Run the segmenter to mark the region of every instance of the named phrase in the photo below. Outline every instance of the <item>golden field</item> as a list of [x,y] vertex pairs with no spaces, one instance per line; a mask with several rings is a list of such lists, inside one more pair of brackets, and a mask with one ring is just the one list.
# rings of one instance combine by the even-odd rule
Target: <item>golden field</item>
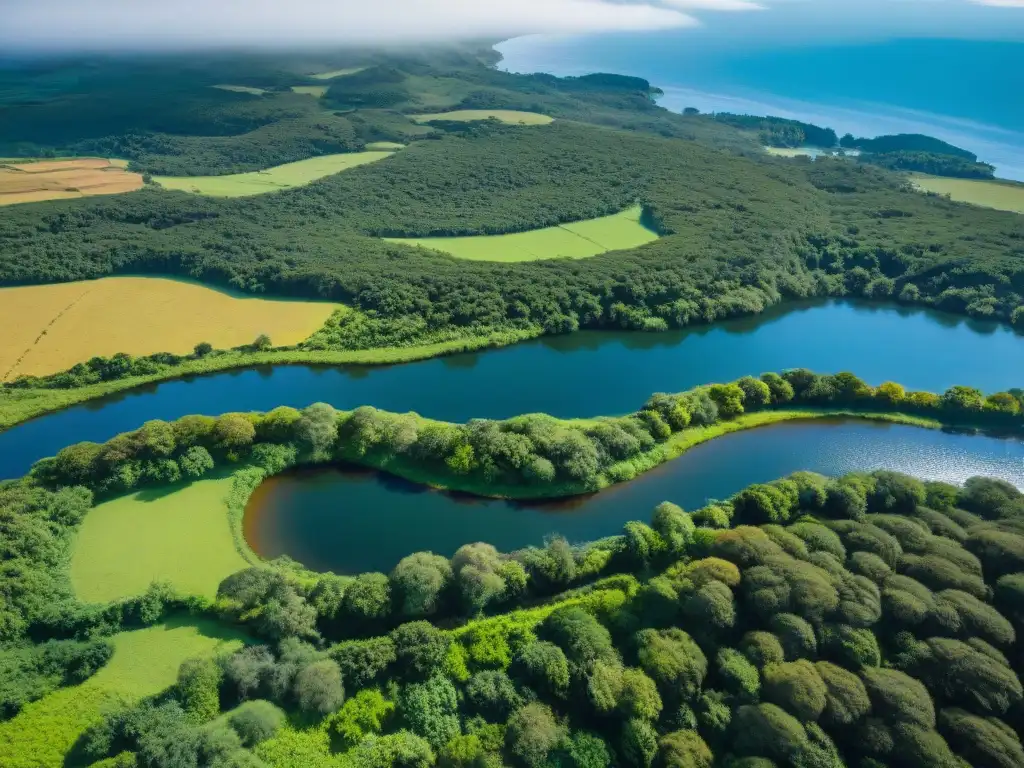
[[95,356],[109,356],[119,352],[142,355],[158,352],[189,353],[198,342],[208,342],[218,349],[250,343],[260,334],[267,334],[276,346],[291,345],[303,340],[324,324],[337,305],[331,303],[266,299],[228,293],[191,282],[155,277],[114,277],[50,285],[0,288],[0,348],[0,382],[22,375],[43,375],[61,371]]
[[142,175],[125,171],[126,162],[97,158],[74,159],[19,162],[8,162],[0,165],[0,206],[49,200],[76,198],[97,195],[115,194],[139,190],[143,185]]

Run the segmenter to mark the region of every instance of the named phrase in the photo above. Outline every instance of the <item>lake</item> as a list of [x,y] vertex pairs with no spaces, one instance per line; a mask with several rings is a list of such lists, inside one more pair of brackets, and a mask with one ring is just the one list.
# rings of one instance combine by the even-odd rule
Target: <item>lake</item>
[[769,481],[802,469],[833,475],[884,468],[908,473],[919,477],[958,483],[977,473],[1000,477],[1024,488],[1024,444],[1021,440],[952,433],[906,426],[855,421],[824,420],[815,422],[791,422],[730,434],[699,446],[635,480],[589,496],[540,504],[515,503],[436,491],[373,471],[332,468],[294,471],[271,479],[258,488],[247,506],[243,532],[251,547],[265,558],[288,555],[311,568],[346,573],[391,569],[402,557],[416,551],[432,551],[449,557],[461,544],[484,540],[505,551],[541,544],[546,535],[557,532],[578,543],[618,533],[627,520],[649,521],[654,506],[669,499],[691,512],[713,499],[725,499],[751,483]]
[[365,405],[459,422],[474,418],[502,418],[539,411],[566,418],[624,414],[638,409],[652,392],[678,392],[697,385],[804,366],[820,372],[852,371],[874,385],[893,379],[912,389],[941,391],[955,384],[969,384],[990,392],[1024,385],[1024,338],[1005,325],[906,307],[834,300],[785,304],[758,316],[666,333],[584,332],[535,340],[508,347],[393,366],[280,366],[234,371],[153,385],[44,416],[0,433],[0,479],[22,476],[37,459],[52,455],[73,440],[103,441],[152,419],[174,419],[190,413],[218,414],[229,411],[268,410],[281,404],[302,407],[321,400],[342,409]]

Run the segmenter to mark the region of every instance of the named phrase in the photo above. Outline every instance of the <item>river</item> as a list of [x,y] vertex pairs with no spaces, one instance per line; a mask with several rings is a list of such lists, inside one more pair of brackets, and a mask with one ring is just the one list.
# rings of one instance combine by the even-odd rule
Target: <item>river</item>
[[990,392],[1024,385],[1024,338],[1004,325],[906,307],[834,300],[785,304],[758,316],[666,333],[588,332],[539,339],[505,348],[393,366],[281,366],[242,370],[161,383],[77,406],[18,425],[0,434],[0,479],[22,476],[37,459],[54,454],[72,440],[102,441],[140,425],[147,419],[173,419],[191,413],[219,414],[228,411],[267,410],[279,405],[304,406],[322,400],[342,409],[365,405],[454,421],[542,412],[565,418],[623,414],[637,409],[653,391],[677,392],[702,384],[801,366],[821,372],[850,370],[874,385],[890,378],[912,389],[940,391],[954,384],[970,384]]
[[556,503],[523,504],[435,491],[376,472],[354,469],[299,470],[273,478],[257,489],[246,510],[244,534],[251,547],[265,558],[286,554],[314,569],[348,573],[390,569],[400,558],[419,550],[451,555],[461,544],[484,540],[505,551],[541,544],[547,534],[558,533],[577,543],[618,533],[627,520],[649,521],[654,506],[668,499],[691,512],[713,499],[725,499],[751,483],[769,481],[802,469],[835,476],[853,471],[892,469],[924,478],[958,483],[975,474],[998,476],[1024,488],[1024,441],[946,432],[907,426],[855,421],[823,420],[812,422],[789,422],[727,435],[697,447],[637,479],[592,495]]

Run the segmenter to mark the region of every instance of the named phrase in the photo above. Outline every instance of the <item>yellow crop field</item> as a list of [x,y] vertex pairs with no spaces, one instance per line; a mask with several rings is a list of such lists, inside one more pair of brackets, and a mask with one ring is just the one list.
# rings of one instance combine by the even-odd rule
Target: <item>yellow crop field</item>
[[67,369],[94,356],[109,356],[121,351],[138,356],[157,352],[188,353],[199,342],[207,341],[217,348],[227,348],[252,342],[259,334],[267,334],[276,345],[291,345],[303,340],[324,324],[337,305],[325,302],[279,300],[237,295],[187,281],[150,277],[112,277],[103,279],[49,285],[0,288],[0,381],[10,380],[20,375],[43,375]]
[[102,603],[140,595],[155,581],[167,581],[182,593],[213,598],[220,582],[229,575],[248,566],[234,546],[225,499],[233,486],[230,475],[204,479],[156,492],[144,490],[103,502],[91,510],[85,518],[76,538],[71,560],[70,575],[77,596],[85,602]]
[[143,186],[142,175],[125,171],[127,162],[96,158],[52,160],[7,163],[0,165],[0,206],[49,200],[77,198],[96,195],[116,194],[138,190]]
[[554,121],[552,117],[538,113],[512,110],[456,110],[450,112],[410,115],[414,121],[422,123],[438,120],[461,121],[480,121],[494,118],[504,123],[523,125],[545,125]]
[[304,185],[345,170],[381,160],[392,155],[391,151],[365,151],[359,152],[324,155],[278,166],[262,171],[219,176],[171,177],[154,177],[154,181],[164,188],[216,197],[242,197],[278,191]]
[[947,195],[953,200],[995,209],[1019,213],[1024,213],[1024,184],[1001,180],[977,180],[930,176],[922,174],[911,174],[912,180],[917,189]]
[[355,67],[353,68],[349,68],[333,70],[310,75],[311,78],[321,80],[327,80],[355,74],[364,70],[366,67]]

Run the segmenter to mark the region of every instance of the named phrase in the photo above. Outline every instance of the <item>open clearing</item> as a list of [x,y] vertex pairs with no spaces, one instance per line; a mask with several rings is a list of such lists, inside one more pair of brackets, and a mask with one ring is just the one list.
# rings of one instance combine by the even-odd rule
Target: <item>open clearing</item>
[[310,75],[311,79],[327,80],[355,74],[364,70],[367,67],[355,67],[353,68],[347,68],[318,73]]
[[448,253],[459,258],[486,261],[517,262],[557,258],[583,259],[610,251],[634,248],[657,239],[658,235],[640,223],[642,208],[637,206],[614,215],[524,232],[501,235],[442,238],[417,238],[387,239],[392,242],[424,247]]
[[373,151],[395,151],[404,149],[406,145],[397,142],[383,141],[372,142],[365,145],[366,150]]
[[914,185],[919,189],[944,195],[948,194],[953,200],[995,209],[1019,213],[1024,213],[1024,184],[1000,180],[977,180],[930,176],[922,174],[911,174]]
[[310,95],[316,98],[322,98],[329,89],[329,86],[291,86],[291,90],[296,93]]
[[229,473],[215,477],[157,490],[144,490],[101,503],[88,513],[77,535],[72,554],[70,571],[72,584],[78,597],[85,602],[101,603],[142,594],[153,581],[167,581],[184,593],[214,598],[221,579],[249,565],[235,549],[225,500],[233,484]]
[[249,94],[258,96],[267,93],[267,90],[255,87],[227,84],[218,84],[211,87],[226,91]]
[[226,292],[188,281],[151,277],[112,277],[95,280],[37,286],[0,287],[0,381],[9,380],[21,375],[43,375],[58,372],[96,356],[109,356],[122,351],[136,356],[159,352],[190,353],[197,343],[205,341],[220,349],[251,343],[260,334],[268,334],[274,343],[283,347],[302,341],[323,325],[338,305],[324,302],[267,299]]
[[125,171],[126,162],[97,158],[51,160],[0,164],[0,206],[49,200],[77,198],[96,195],[116,194],[138,190],[143,186],[142,175]]
[[262,171],[220,176],[172,177],[154,177],[154,181],[168,189],[220,197],[242,197],[278,191],[304,185],[345,170],[381,160],[391,155],[390,151],[365,151],[361,152],[325,155],[278,166]]
[[133,703],[166,689],[175,682],[179,665],[187,658],[237,650],[244,641],[243,636],[216,622],[182,617],[157,626],[118,634],[113,639],[115,651],[110,661],[95,675],[80,685],[61,689],[25,707],[17,716],[0,724],[0,765],[4,768],[62,768],[67,753],[84,730],[102,719],[105,712]]
[[456,110],[451,112],[411,115],[409,117],[417,122],[423,123],[438,120],[461,121],[468,122],[495,119],[505,123],[523,125],[545,125],[554,121],[552,117],[538,113],[510,110]]

